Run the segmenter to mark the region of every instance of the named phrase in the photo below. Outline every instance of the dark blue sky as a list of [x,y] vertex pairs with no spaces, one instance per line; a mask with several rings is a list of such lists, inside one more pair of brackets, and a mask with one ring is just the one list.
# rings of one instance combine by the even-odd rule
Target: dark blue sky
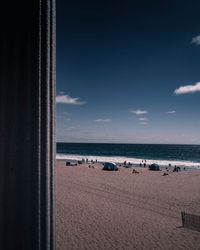
[[111,1],[71,1],[57,0],[57,140],[69,142],[117,142],[140,143],[177,143],[200,144],[200,116],[199,112],[200,100],[200,72],[200,15],[200,1]]

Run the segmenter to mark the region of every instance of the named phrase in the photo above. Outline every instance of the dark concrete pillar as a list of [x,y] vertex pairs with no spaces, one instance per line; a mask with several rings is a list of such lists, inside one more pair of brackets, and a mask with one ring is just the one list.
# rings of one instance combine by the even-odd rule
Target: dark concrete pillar
[[55,145],[54,136],[55,82],[55,4],[54,0],[32,0],[22,1],[8,1],[7,6],[2,4],[0,11],[0,127],[0,249],[5,250],[51,250],[55,249],[54,224],[54,175]]

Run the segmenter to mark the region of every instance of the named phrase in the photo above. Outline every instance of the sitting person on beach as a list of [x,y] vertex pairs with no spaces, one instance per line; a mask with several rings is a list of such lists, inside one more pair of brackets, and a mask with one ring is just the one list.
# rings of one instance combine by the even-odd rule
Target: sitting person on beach
[[132,174],[135,173],[140,173],[134,169],[132,170]]

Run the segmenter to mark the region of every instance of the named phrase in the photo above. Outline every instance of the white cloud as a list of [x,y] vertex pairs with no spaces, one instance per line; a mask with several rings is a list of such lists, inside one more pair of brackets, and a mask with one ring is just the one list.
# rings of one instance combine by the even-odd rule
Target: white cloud
[[148,118],[144,117],[140,117],[139,120],[140,121],[148,121]]
[[192,38],[191,44],[192,43],[199,45],[200,45],[200,35],[197,36]]
[[79,97],[75,98],[72,97],[68,95],[60,94],[56,96],[56,103],[62,104],[77,105],[82,105],[86,103],[87,102],[80,101],[80,98]]
[[111,119],[104,119],[98,118],[100,119],[96,119],[95,122],[106,122],[104,123],[108,122],[111,122]]
[[182,94],[194,93],[200,91],[200,82],[195,83],[197,84],[192,85],[180,86],[179,88],[175,89],[174,93],[177,95]]
[[129,112],[133,114],[140,115],[146,114],[149,113],[145,110],[132,110]]
[[175,114],[177,112],[174,110],[169,110],[171,111],[167,111],[166,114]]

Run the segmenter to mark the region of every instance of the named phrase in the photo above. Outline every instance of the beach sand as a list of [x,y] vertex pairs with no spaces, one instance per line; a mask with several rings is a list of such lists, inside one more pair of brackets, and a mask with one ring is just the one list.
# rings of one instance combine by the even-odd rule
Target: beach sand
[[56,172],[56,206],[57,212],[56,225],[57,249],[60,250],[86,249],[90,250],[136,249],[140,250],[145,249],[150,250],[156,249],[160,250],[164,249],[169,250],[176,249],[192,249],[196,250],[200,249],[200,232],[181,227],[181,211],[185,211],[190,213],[199,214],[200,210],[200,171],[183,171],[176,173],[170,173],[166,176],[162,176],[163,172],[159,171],[154,172],[143,168],[137,168],[140,174],[132,174],[130,168],[120,168],[120,171],[102,171],[102,164],[94,164],[95,168],[88,168],[86,163],[76,166],[65,166],[65,161],[57,161]]

